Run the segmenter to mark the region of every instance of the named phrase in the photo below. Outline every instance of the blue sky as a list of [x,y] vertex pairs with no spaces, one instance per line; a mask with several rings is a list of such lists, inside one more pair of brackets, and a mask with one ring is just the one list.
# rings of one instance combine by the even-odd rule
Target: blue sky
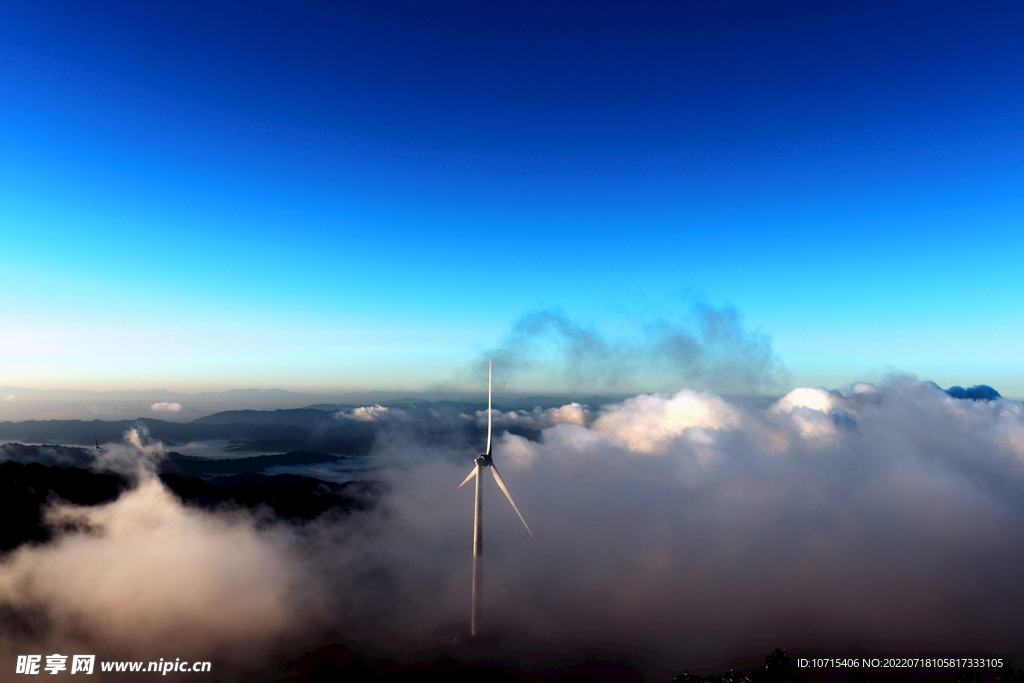
[[[0,15],[0,384],[42,388],[154,388],[420,389],[458,381],[460,369],[500,343],[524,314],[556,309],[613,339],[634,339],[656,318],[686,325],[695,302],[736,309],[750,333],[769,337],[793,384],[839,386],[903,371],[945,385],[989,383],[1011,397],[1024,397],[1020,349],[1024,197],[1024,59],[1021,55],[1024,6],[1011,2],[695,3],[304,3],[84,3],[10,2]],[[556,382],[522,389],[574,390]]]

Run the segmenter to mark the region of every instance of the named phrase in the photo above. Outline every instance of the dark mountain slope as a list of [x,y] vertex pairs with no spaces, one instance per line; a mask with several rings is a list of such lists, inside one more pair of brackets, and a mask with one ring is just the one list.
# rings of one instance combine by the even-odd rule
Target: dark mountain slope
[[[384,489],[379,482],[363,481],[340,484],[294,475],[267,476],[253,473],[244,473],[209,481],[172,474],[162,474],[160,480],[186,504],[207,509],[239,507],[255,510],[268,510],[277,518],[298,522],[314,519],[326,513],[343,513],[371,508]],[[7,552],[25,543],[50,541],[62,530],[43,523],[45,505],[63,501],[85,506],[103,504],[114,500],[133,485],[128,477],[110,472],[99,472],[73,467],[50,467],[36,463],[2,462],[0,466],[0,513],[4,522],[0,526],[0,552]]]
[[52,539],[54,530],[42,524],[42,510],[47,502],[62,500],[81,505],[95,505],[113,500],[130,486],[128,479],[121,475],[108,472],[102,473],[71,467],[50,467],[36,463],[26,464],[6,462],[0,464],[0,513],[4,522],[0,526],[0,551],[6,551],[26,542],[44,542]]

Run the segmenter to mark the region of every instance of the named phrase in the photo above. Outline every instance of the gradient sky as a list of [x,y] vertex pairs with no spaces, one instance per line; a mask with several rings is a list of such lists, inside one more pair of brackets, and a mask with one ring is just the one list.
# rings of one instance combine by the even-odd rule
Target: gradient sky
[[1024,397],[1020,346],[1024,283],[1024,5],[1018,2],[687,2],[330,3],[34,2],[0,6],[0,385],[46,388],[154,388],[417,389],[437,385],[503,339],[518,319],[536,310],[555,309],[616,339],[642,335],[643,322],[659,318],[684,324],[695,302],[736,308],[751,331],[769,336],[794,385],[841,386],[898,370],[944,385],[989,383],[1010,397]]

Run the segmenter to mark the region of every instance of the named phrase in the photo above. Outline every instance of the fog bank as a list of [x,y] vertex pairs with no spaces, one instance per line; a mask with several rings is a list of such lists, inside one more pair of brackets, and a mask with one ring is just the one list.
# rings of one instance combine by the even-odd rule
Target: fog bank
[[[714,394],[689,391],[639,396],[597,409],[579,405],[498,414],[494,459],[536,538],[530,538],[488,474],[485,491],[484,621],[486,630],[522,647],[604,646],[646,654],[693,669],[743,654],[815,647],[901,652],[1007,652],[1019,648],[1019,616],[1024,606],[1024,545],[1024,411],[1017,402],[955,399],[931,384],[903,379],[884,386],[856,385],[842,391],[796,388],[765,411],[744,407]],[[107,651],[210,659],[258,667],[270,652],[323,638],[430,641],[468,628],[473,499],[469,485],[456,492],[476,453],[444,438],[445,421],[424,429],[397,411],[378,411],[375,450],[389,492],[375,510],[295,526],[237,511],[205,512],[184,507],[149,476],[112,504],[85,509],[54,504],[51,516],[78,518],[76,527],[45,546],[20,548],[0,563],[0,598],[7,613],[5,647],[69,650],[71,642],[98,643]],[[500,431],[527,422],[533,438]],[[141,455],[152,445],[127,443]],[[450,421],[482,420],[480,413]]]

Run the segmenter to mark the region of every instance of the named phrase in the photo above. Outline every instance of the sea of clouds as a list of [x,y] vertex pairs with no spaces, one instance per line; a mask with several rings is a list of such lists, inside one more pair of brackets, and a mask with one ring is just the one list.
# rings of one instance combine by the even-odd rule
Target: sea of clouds
[[[495,413],[494,460],[535,536],[531,538],[488,474],[485,484],[484,618],[486,630],[524,648],[602,646],[692,668],[774,648],[914,652],[1011,652],[1020,648],[1019,627],[1024,601],[1024,408],[1012,401],[956,399],[930,383],[902,379],[880,386],[860,384],[841,391],[797,388],[766,409],[753,409],[706,391],[642,395],[596,409],[574,403],[554,409]],[[439,428],[419,429],[403,412],[369,407],[351,419],[373,420],[379,429],[372,456],[388,466],[379,473],[389,490],[375,509],[296,526],[238,510],[206,511],[183,506],[144,465],[160,458],[160,446],[130,433],[123,447],[105,455],[107,466],[135,472],[137,486],[110,504],[82,509],[55,501],[47,514],[68,530],[49,544],[21,547],[0,560],[3,654],[98,650],[120,659],[185,656],[242,668],[263,666],[271,655],[328,639],[416,643],[456,635],[468,622],[473,503],[471,485],[456,491],[477,453],[437,437]],[[534,439],[503,431],[517,424],[537,431]],[[483,422],[486,411],[451,422]]]

